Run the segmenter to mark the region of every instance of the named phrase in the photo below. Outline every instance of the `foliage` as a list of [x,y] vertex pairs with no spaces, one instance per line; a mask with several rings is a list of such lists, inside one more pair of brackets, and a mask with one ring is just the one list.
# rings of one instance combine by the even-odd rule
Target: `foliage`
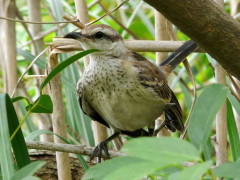
[[[148,179],[188,179],[213,179],[217,177],[232,178],[240,178],[239,170],[240,142],[236,122],[236,114],[240,115],[240,103],[232,94],[231,88],[213,83],[215,79],[213,69],[216,65],[216,61],[209,56],[202,53],[196,53],[188,57],[196,83],[198,97],[190,117],[188,134],[186,140],[175,139],[179,134],[173,134],[174,138],[142,138],[131,140],[123,146],[122,151],[128,155],[116,158],[90,168],[85,175],[85,179],[119,179],[140,179],[148,176]],[[51,113],[54,107],[50,96],[41,92],[43,88],[55,75],[61,71],[61,75],[68,128],[68,139],[63,140],[67,143],[82,143],[93,146],[94,142],[90,118],[84,115],[79,107],[75,92],[75,86],[82,73],[84,66],[82,61],[75,61],[94,50],[77,54],[71,57],[67,54],[62,54],[58,56],[62,63],[48,75],[44,82],[25,77],[22,83],[23,95],[11,98],[6,94],[0,94],[0,162],[1,170],[0,179],[36,179],[33,175],[36,170],[42,166],[43,162],[35,162],[31,163],[23,136],[33,139],[44,133],[54,134],[46,130],[36,130],[36,123],[41,117],[37,113]],[[109,16],[96,23],[110,24],[115,29],[126,39],[139,39],[154,40],[154,11],[141,0],[135,0],[127,3],[111,15],[121,22],[119,24]],[[214,122],[216,113],[225,101],[227,104],[227,120],[229,148],[228,155],[230,162],[215,168],[210,168],[215,162],[214,146],[211,138],[215,133]],[[168,81],[179,100],[184,112],[184,120],[188,115],[193,101],[192,88],[190,80],[184,68],[181,64],[175,71],[177,75]],[[62,14],[68,14],[75,16],[76,12],[74,1],[70,0],[61,1],[56,0],[41,1],[41,13],[43,22],[56,21],[63,21]],[[30,41],[29,35],[20,23],[17,23],[17,55],[18,75],[22,74],[26,68],[36,57],[32,50],[34,46]],[[63,35],[76,29],[73,25],[69,24],[58,31],[47,33],[43,38],[44,43],[50,43],[53,37]],[[105,12],[98,4],[89,9],[90,22],[102,16]],[[28,19],[27,1],[17,1],[17,8],[24,19]],[[34,64],[42,71],[46,70],[47,57],[43,54]],[[108,10],[116,8],[118,1],[101,0],[101,4]],[[175,32],[179,40],[188,40],[187,36],[175,28]],[[55,27],[55,24],[45,24],[41,26],[44,33]],[[140,52],[147,58],[154,61],[156,53]],[[80,161],[87,171],[87,165],[83,157],[79,156]],[[225,9],[230,13],[230,1],[226,0]],[[20,108],[15,112],[13,102],[18,102]],[[3,78],[0,78],[0,91],[3,91]],[[35,68],[29,70],[28,75],[35,75]],[[95,0],[87,0],[87,5],[91,4]],[[231,87],[231,81],[227,78],[228,86]],[[129,31],[122,29],[123,24]],[[4,70],[0,70],[1,77]],[[35,113],[32,119],[31,113]]]
[[[0,113],[0,142],[2,149],[0,156],[1,173],[3,179],[20,179],[24,177],[28,177],[33,175],[39,168],[41,168],[44,163],[39,161],[39,162],[30,163],[30,161],[27,149],[21,129],[17,132],[11,142],[10,137],[11,133],[12,134],[19,124],[17,116],[10,98],[7,94],[0,94],[0,108],[1,106]],[[16,162],[16,166],[13,160],[11,145],[12,144],[14,155]],[[20,169],[16,172],[14,172],[18,169]]]
[[[207,148],[205,147],[210,145],[207,142],[211,135],[210,131],[217,112],[228,96],[234,99],[230,94],[230,92],[224,85],[214,84],[203,89],[202,92],[198,98],[190,117],[189,128],[189,134],[190,142],[185,141],[173,138],[141,138],[134,140],[132,140],[125,144],[121,150],[128,155],[110,160],[109,160],[90,168],[84,176],[85,179],[102,179],[106,180],[111,179],[123,179],[136,180],[148,176],[154,179],[158,177],[161,178],[167,177],[170,179],[183,179],[187,177],[190,179],[199,179],[207,174],[213,178],[213,172],[216,177],[237,177],[238,173],[232,174],[236,171],[237,163],[235,162],[215,168],[212,173],[210,167],[212,165],[212,161],[206,156],[202,158],[201,154],[210,154],[211,152],[203,152],[212,149],[211,146]],[[238,147],[239,139],[237,134],[237,136],[230,135],[230,146],[236,161],[236,156],[238,157],[239,150]],[[235,123],[233,118],[231,108],[228,117],[228,123]],[[184,162],[188,162],[194,164],[189,167],[183,165]],[[228,169],[232,168],[230,174],[226,169],[223,173],[222,171],[225,166]],[[165,173],[164,170],[171,168],[174,171]],[[230,133],[236,133],[236,130]],[[229,100],[227,105],[230,105]],[[210,102],[217,102],[213,104]],[[233,127],[236,125],[230,125]]]
[[[98,50],[89,50],[77,54],[69,58],[63,62],[58,65],[48,76],[43,82],[40,87],[41,94],[33,104],[29,104],[30,100],[25,97],[16,97],[11,100],[8,94],[0,94],[0,101],[1,113],[0,120],[1,124],[0,127],[1,131],[0,138],[0,142],[2,146],[4,151],[1,155],[0,159],[1,163],[1,170],[3,179],[16,179],[27,178],[33,175],[37,170],[43,166],[44,162],[35,162],[30,164],[30,160],[25,142],[21,128],[22,124],[27,118],[30,113],[52,113],[53,107],[52,101],[49,95],[42,94],[42,90],[45,85],[61,71],[74,62],[83,57]],[[13,103],[21,100],[25,100],[28,102],[27,111],[27,113],[23,119],[19,122],[17,115],[14,108]],[[11,144],[12,144],[17,166],[19,170],[18,172],[14,173],[14,169],[15,163],[14,163],[11,151]],[[87,164],[81,156],[77,156],[85,169],[87,169]],[[69,143],[66,139],[60,138],[67,143]],[[39,136],[39,133],[35,132],[35,137],[37,133]]]

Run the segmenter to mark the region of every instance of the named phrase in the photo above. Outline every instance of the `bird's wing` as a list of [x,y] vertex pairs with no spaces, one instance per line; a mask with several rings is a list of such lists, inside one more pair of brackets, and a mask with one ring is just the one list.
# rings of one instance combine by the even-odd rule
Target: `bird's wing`
[[142,86],[154,92],[159,97],[169,104],[165,110],[165,115],[168,129],[172,131],[179,130],[179,131],[183,131],[184,127],[182,120],[182,110],[176,97],[172,90],[168,87],[167,81],[164,74],[159,67],[152,63],[148,60],[142,56],[134,52],[132,52],[131,51],[132,55],[131,61],[133,66],[140,70],[138,70],[138,78]]
[[84,96],[84,90],[83,85],[81,79],[80,79],[77,84],[77,92],[79,104],[83,112],[88,115],[88,116],[92,118],[92,120],[96,121],[104,125],[109,128],[110,127],[108,123],[100,116],[88,102]]

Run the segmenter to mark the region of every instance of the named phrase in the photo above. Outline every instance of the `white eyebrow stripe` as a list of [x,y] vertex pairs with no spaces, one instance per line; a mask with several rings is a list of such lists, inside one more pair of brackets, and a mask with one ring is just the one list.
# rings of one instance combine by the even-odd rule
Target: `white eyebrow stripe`
[[100,27],[98,27],[91,30],[91,35],[92,35],[98,32],[99,31],[100,31],[109,36],[116,36],[117,34],[113,31],[109,29],[105,29]]

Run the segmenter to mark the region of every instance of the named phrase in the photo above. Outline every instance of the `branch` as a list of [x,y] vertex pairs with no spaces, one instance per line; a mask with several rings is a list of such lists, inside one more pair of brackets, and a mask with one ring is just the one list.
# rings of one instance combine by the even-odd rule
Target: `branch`
[[23,23],[34,24],[56,24],[67,23],[71,23],[78,22],[78,20],[67,21],[63,21],[49,22],[38,22],[32,21],[18,20],[13,18],[3,17],[0,16],[0,19],[10,21]]
[[[79,154],[84,155],[91,156],[94,149],[93,147],[88,147],[84,145],[76,145],[57,143],[44,142],[32,141],[27,141],[26,143],[28,148],[30,149],[47,150],[52,151],[56,151],[70,153]],[[111,158],[115,157],[124,156],[126,155],[120,152],[110,150],[109,153]],[[103,152],[103,157],[106,158],[105,154]]]
[[199,1],[187,0],[175,1],[177,0],[143,0],[152,6],[160,12],[173,23],[183,32],[186,34],[204,49],[208,53],[220,63],[223,68],[231,74],[240,79],[240,24],[224,11],[212,0],[202,0],[201,3]]
[[[125,40],[125,44],[128,49],[133,51],[144,52],[172,52],[179,48],[179,47],[183,45],[184,41],[163,41],[143,40]],[[54,38],[52,43],[47,43],[47,45],[53,46],[57,52],[58,53],[73,51],[77,51],[82,50],[82,48],[77,40],[64,38]],[[201,48],[200,50],[197,50],[197,52],[202,52]]]

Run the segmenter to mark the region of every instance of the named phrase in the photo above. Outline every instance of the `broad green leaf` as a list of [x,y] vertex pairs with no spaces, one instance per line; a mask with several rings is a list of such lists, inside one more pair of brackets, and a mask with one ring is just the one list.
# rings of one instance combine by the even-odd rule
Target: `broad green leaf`
[[192,161],[196,161],[200,160],[198,151],[193,145],[186,141],[171,137],[149,138],[144,137],[146,138],[140,138],[134,139],[126,143],[121,150],[125,153],[131,156],[147,160],[161,164],[162,164],[162,166],[179,163],[192,160]]
[[[40,95],[40,97],[31,105],[27,106],[27,110],[30,110],[31,108],[31,113],[52,113],[53,111],[53,104],[50,96],[46,94],[42,95]],[[31,107],[36,106],[33,108]]]
[[[125,179],[130,180],[138,180],[142,179],[150,174],[154,173],[154,172],[162,167],[161,165],[156,162],[152,162],[145,160],[141,161],[137,161],[135,160],[134,164],[132,161],[131,163],[125,162],[129,164],[122,165],[122,163],[124,163],[124,161],[119,164],[120,167],[115,166],[115,170],[113,170],[107,173],[105,177],[102,179],[107,180],[121,180]],[[130,157],[128,158],[133,158],[131,157]]]
[[93,49],[90,50],[87,50],[79,53],[73,56],[72,56],[59,64],[56,68],[51,71],[47,77],[43,82],[40,87],[41,92],[42,90],[46,84],[50,82],[51,79],[64,69],[74,62],[83,57],[91,53],[96,52],[99,50]]
[[219,84],[214,84],[205,88],[198,98],[195,105],[191,115],[190,116],[189,126],[188,130],[188,134],[191,141],[198,149],[203,150],[205,145],[206,145],[208,139],[211,131],[213,122],[215,118],[217,112],[224,102],[226,98],[228,91],[227,87]]
[[7,96],[9,95],[4,94],[0,94],[0,136],[0,145],[1,149],[0,158],[1,172],[3,180],[4,179],[9,179],[13,176],[14,172],[14,163],[12,154],[11,150],[11,146],[9,130],[8,123],[8,116],[7,107],[8,109],[7,100]]
[[85,174],[84,179],[88,179],[119,180],[125,179],[130,180],[136,180],[144,178],[148,175],[170,166],[190,160],[196,161],[200,160],[199,153],[195,147],[186,141],[175,138],[165,137],[159,138],[142,138],[134,139],[128,142],[123,146],[122,151],[129,155],[126,157],[120,157],[109,160],[90,168]]
[[209,169],[212,164],[212,162],[210,161],[208,161],[204,163],[200,163],[184,169],[183,170],[176,173],[175,173],[169,177],[169,180],[186,180],[186,176],[187,178],[187,180],[194,180],[201,179],[201,176]]
[[18,96],[13,98],[12,99],[12,103],[22,100],[26,100],[29,105],[30,103],[29,101],[28,98],[22,96]]
[[40,178],[33,176],[28,176],[21,179],[22,180],[42,180]]
[[232,163],[227,163],[219,166],[213,169],[213,174],[218,177],[231,178],[239,178],[240,176],[239,166],[240,168],[240,162],[234,162]]
[[230,103],[228,99],[227,102],[227,124],[229,140],[231,150],[233,159],[235,162],[240,156],[240,145],[239,136],[235,120],[231,104]]
[[[31,133],[25,138],[27,142],[28,141],[32,141],[36,138],[42,134],[51,134],[56,136],[66,143],[69,144],[73,144],[69,142],[69,141],[62,137],[48,130],[40,129],[42,130],[37,130]],[[88,165],[86,161],[85,160],[82,155],[76,154],[76,155],[80,162],[84,170],[87,171],[88,167]]]
[[178,172],[183,169],[182,168],[181,166],[170,166],[172,167],[168,167],[158,170],[151,175],[156,176],[157,176],[162,178],[170,176],[170,175]]
[[[21,129],[20,128],[12,140],[12,146],[13,150],[17,165],[19,169],[30,163],[30,160],[28,152],[24,139],[23,134]],[[11,136],[19,125],[19,123],[18,118],[11,100],[9,96],[7,94],[5,99],[7,107],[7,118],[9,130]]]
[[137,158],[133,157],[120,157],[105,161],[90,168],[89,169],[85,174],[83,178],[83,180],[94,179],[103,179],[105,180],[110,179],[119,180],[128,179],[126,180],[140,179],[151,172],[152,172],[156,169],[156,165],[151,162]]
[[40,169],[45,163],[44,161],[35,161],[37,162],[33,162],[20,169],[11,179],[12,180],[18,180],[26,178],[29,176],[33,175],[36,171]]

